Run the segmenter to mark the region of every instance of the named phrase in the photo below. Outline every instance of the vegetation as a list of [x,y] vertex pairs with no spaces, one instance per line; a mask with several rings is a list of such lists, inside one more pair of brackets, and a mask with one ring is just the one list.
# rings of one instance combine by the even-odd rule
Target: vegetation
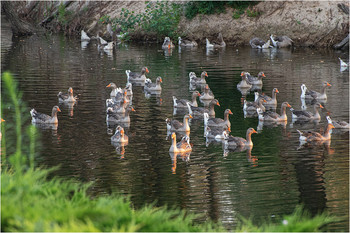
[[[159,208],[149,205],[137,210],[133,209],[129,199],[118,195],[102,196],[91,199],[86,192],[90,184],[81,184],[57,178],[47,179],[50,172],[55,169],[35,168],[34,159],[36,148],[36,129],[32,124],[28,128],[26,136],[22,135],[23,129],[22,121],[23,117],[21,97],[16,84],[9,73],[3,73],[2,78],[4,86],[4,97],[0,100],[6,102],[1,105],[1,115],[4,115],[3,109],[13,109],[11,113],[15,116],[16,138],[13,153],[8,148],[8,142],[4,140],[10,129],[1,124],[3,136],[2,144],[1,195],[1,223],[2,231],[38,231],[42,232],[51,231],[63,231],[67,232],[76,231],[82,232],[89,231],[145,231],[149,232],[158,231],[164,232],[217,231],[226,231],[221,225],[209,222],[202,224],[194,224],[193,221],[197,216],[178,209]],[[335,219],[325,214],[318,215],[313,218],[300,207],[291,215],[278,219],[276,223],[266,223],[259,227],[254,225],[251,220],[242,219],[237,231],[290,231],[319,231],[321,227]],[[24,138],[28,138],[27,143]]]
[[113,30],[115,30],[120,25],[122,33],[129,33],[134,32],[136,28],[140,28],[145,31],[152,33],[157,36],[158,40],[168,36],[175,39],[178,35],[177,32],[177,28],[180,18],[180,5],[173,3],[165,2],[155,2],[149,1],[147,3],[145,12],[137,14],[133,11],[123,8],[118,18],[111,19],[109,16],[104,16],[100,18],[100,23],[111,23]]
[[61,4],[59,6],[57,18],[58,22],[62,25],[60,26],[66,27],[72,18],[72,12],[67,10],[66,9],[62,1]]
[[[258,3],[257,1],[189,1],[185,6],[185,14],[186,18],[191,19],[195,17],[198,14],[208,15],[209,14],[224,13],[226,8],[226,7],[230,7],[234,9],[233,19],[234,18],[239,18],[241,14],[245,13],[245,9]],[[254,16],[249,16],[252,17],[256,17]]]

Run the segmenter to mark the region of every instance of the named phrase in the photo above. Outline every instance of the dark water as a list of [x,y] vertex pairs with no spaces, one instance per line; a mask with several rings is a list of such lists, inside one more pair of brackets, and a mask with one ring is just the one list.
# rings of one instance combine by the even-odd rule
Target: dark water
[[[29,110],[34,107],[41,112],[50,113],[53,106],[58,104],[57,95],[59,91],[65,92],[70,85],[79,97],[78,103],[72,109],[60,104],[59,123],[57,130],[40,130],[42,147],[38,162],[50,167],[60,165],[57,175],[85,182],[94,181],[90,190],[92,195],[108,194],[116,190],[131,197],[133,203],[137,208],[145,203],[165,204],[204,214],[200,221],[211,219],[222,221],[228,229],[234,228],[238,215],[254,216],[257,222],[263,217],[271,218],[278,215],[291,213],[297,204],[302,203],[313,213],[325,210],[337,216],[345,217],[341,221],[330,226],[330,231],[349,231],[349,132],[334,131],[330,146],[311,147],[298,149],[299,143],[297,129],[318,130],[325,127],[327,110],[334,119],[349,121],[349,71],[340,71],[338,56],[347,61],[349,55],[330,50],[304,49],[270,51],[264,52],[242,47],[238,48],[229,47],[224,50],[207,51],[202,46],[195,50],[174,50],[169,54],[160,49],[161,45],[119,45],[111,55],[98,52],[96,44],[91,41],[84,50],[78,39],[49,35],[41,38],[35,37],[18,40],[12,43],[2,38],[2,70],[9,70],[14,74]],[[285,126],[260,126],[259,133],[252,135],[254,146],[251,152],[231,152],[224,156],[221,144],[205,144],[202,121],[192,121],[190,136],[193,150],[189,158],[179,157],[174,162],[168,152],[171,142],[167,137],[165,118],[173,117],[172,96],[190,99],[188,72],[194,71],[199,75],[204,69],[208,74],[207,82],[222,106],[216,108],[216,117],[222,117],[225,109],[230,108],[234,114],[230,117],[232,135],[244,137],[248,127],[258,128],[258,118],[244,118],[241,102],[242,94],[236,88],[243,70],[255,75],[260,71],[264,71],[267,77],[264,81],[263,91],[270,95],[274,87],[279,88],[277,113],[282,102],[287,101],[296,109],[301,109],[300,86],[304,82],[309,89],[319,90],[324,79],[333,85],[328,90],[328,99],[321,113],[321,122],[317,124],[292,124],[290,118]],[[118,151],[111,143],[105,119],[105,101],[111,91],[105,86],[112,81],[119,86],[126,86],[125,70],[139,71],[143,65],[151,71],[148,75],[153,81],[158,75],[163,78],[163,90],[160,97],[151,96],[148,100],[140,87],[135,87],[132,103],[136,111],[131,114],[131,125],[125,132],[129,137],[129,144]],[[252,100],[255,94],[249,93],[245,98]],[[182,120],[182,115],[174,117]]]

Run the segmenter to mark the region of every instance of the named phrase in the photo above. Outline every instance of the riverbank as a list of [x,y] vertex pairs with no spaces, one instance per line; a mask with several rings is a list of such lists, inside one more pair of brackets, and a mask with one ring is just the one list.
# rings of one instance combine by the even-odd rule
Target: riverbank
[[[323,47],[332,47],[343,40],[349,34],[349,16],[344,7],[348,9],[349,5],[347,1],[302,1],[298,2],[286,1],[269,1],[256,4],[237,17],[233,8],[227,7],[224,13],[210,15],[198,14],[192,19],[188,19],[182,14],[177,28],[178,34],[185,35],[190,39],[195,40],[200,44],[205,44],[205,38],[214,39],[220,31],[228,46],[236,46],[249,45],[249,40],[254,37],[259,37],[267,40],[270,34],[289,36],[294,42],[294,46]],[[63,31],[67,34],[74,34],[79,37],[80,30],[84,29],[90,35],[96,35],[97,31],[101,31],[106,35],[106,27],[98,22],[102,16],[119,17],[123,8],[135,13],[143,13],[147,10],[145,1],[124,1],[80,2],[67,1],[64,8],[60,8],[59,2],[32,2],[28,3],[20,2],[14,4],[20,16],[29,18],[52,31]],[[138,29],[130,35],[132,40],[140,41],[143,37],[149,41],[158,40],[148,32]],[[185,2],[177,2],[185,7]]]

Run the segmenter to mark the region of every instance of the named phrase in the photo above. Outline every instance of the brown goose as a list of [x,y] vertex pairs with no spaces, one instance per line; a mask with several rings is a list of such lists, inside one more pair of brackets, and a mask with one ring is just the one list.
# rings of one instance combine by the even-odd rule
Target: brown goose
[[328,124],[326,129],[323,135],[317,132],[311,131],[303,132],[299,130],[296,131],[298,131],[300,135],[299,139],[301,142],[305,142],[322,141],[330,140],[331,138],[331,132],[330,130],[334,128],[333,124]]
[[146,78],[145,74],[148,73],[149,73],[149,71],[147,67],[144,67],[142,68],[140,73],[134,72],[129,71],[131,70],[126,70],[126,73],[128,82],[145,82]]
[[192,147],[189,142],[189,138],[186,136],[183,137],[180,142],[177,143],[176,140],[176,134],[174,131],[171,136],[172,140],[172,144],[169,150],[169,152],[173,153],[177,153],[188,152],[192,151]]
[[188,102],[187,104],[188,110],[191,115],[195,118],[201,118],[205,116],[203,115],[205,112],[209,114],[209,117],[215,117],[215,111],[214,107],[215,105],[220,106],[219,102],[216,98],[209,103],[209,109],[202,107],[197,107],[191,106]]
[[184,99],[182,99],[178,100],[174,95],[173,98],[173,104],[174,108],[187,108],[187,103],[189,102],[192,106],[197,107],[198,107],[197,98],[199,96],[201,96],[199,92],[198,91],[194,91],[192,94],[192,98],[191,101]]
[[256,133],[258,132],[253,129],[254,128],[249,128],[246,133],[246,139],[245,139],[241,137],[235,137],[230,135],[226,135],[224,142],[225,147],[228,148],[236,148],[241,147],[239,148],[248,147],[252,147],[253,145],[253,143],[251,139],[251,134]]
[[61,92],[59,92],[57,96],[58,96],[59,103],[60,102],[71,103],[76,102],[77,98],[76,95],[74,98],[73,94],[73,90],[72,87],[69,87],[68,92],[68,94],[64,94]]
[[114,142],[119,142],[123,143],[128,142],[128,136],[126,135],[125,134],[124,128],[120,126],[117,126],[116,129],[115,134],[111,137],[111,141]]
[[224,113],[224,119],[218,118],[209,118],[209,117],[208,113],[204,113],[204,125],[207,126],[214,128],[215,127],[221,128],[225,128],[227,129],[231,127],[231,124],[229,119],[229,115],[233,113],[232,112],[230,109],[226,109]]
[[167,126],[167,130],[170,131],[183,131],[188,132],[190,131],[190,127],[188,121],[188,120],[193,117],[189,114],[186,114],[183,119],[183,123],[182,123],[177,120],[172,120],[168,118],[166,120]]
[[331,84],[326,81],[325,80],[322,84],[322,87],[320,92],[318,92],[311,90],[307,89],[306,85],[304,84],[301,85],[302,94],[301,94],[300,98],[305,99],[310,99],[325,100],[327,99],[326,90],[326,88],[332,86]]
[[290,108],[290,110],[292,113],[292,119],[305,120],[320,120],[321,117],[319,113],[318,108],[324,108],[320,103],[316,103],[315,105],[314,103],[314,114],[308,111],[304,111],[300,110],[300,111],[295,110],[292,108]]
[[281,115],[280,115],[277,113],[271,111],[261,112],[263,111],[259,108],[257,108],[258,115],[259,121],[275,121],[273,122],[287,121],[286,108],[287,107],[291,107],[288,102],[283,102],[281,106]]

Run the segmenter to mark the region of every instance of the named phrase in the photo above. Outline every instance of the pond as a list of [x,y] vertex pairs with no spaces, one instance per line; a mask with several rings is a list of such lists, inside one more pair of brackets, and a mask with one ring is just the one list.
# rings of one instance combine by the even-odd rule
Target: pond
[[[325,49],[306,49],[301,48],[259,51],[246,47],[228,47],[222,50],[207,51],[203,45],[195,49],[184,49],[162,50],[160,44],[119,44],[112,53],[99,52],[94,41],[84,45],[76,38],[69,38],[59,35],[35,36],[10,42],[5,37],[6,33],[2,38],[2,52],[1,68],[12,72],[19,84],[19,88],[28,107],[27,124],[30,124],[30,108],[49,114],[53,106],[58,104],[57,95],[59,91],[66,92],[69,86],[80,99],[72,108],[60,104],[58,129],[39,129],[41,149],[37,159],[39,164],[50,167],[60,165],[55,175],[84,182],[94,181],[89,191],[92,195],[103,195],[117,192],[128,195],[136,208],[148,203],[178,207],[203,215],[198,221],[210,219],[221,221],[229,229],[234,229],[238,215],[246,217],[254,216],[256,223],[262,218],[271,218],[283,214],[290,214],[298,204],[302,204],[313,213],[325,210],[344,219],[329,226],[329,231],[349,231],[349,131],[334,130],[330,145],[299,147],[299,130],[319,130],[325,128],[327,113],[334,119],[349,121],[349,72],[340,70],[338,56],[347,61],[349,54]],[[203,121],[194,119],[191,123],[190,141],[194,147],[189,156],[170,157],[169,150],[172,140],[168,137],[165,118],[173,118],[182,121],[183,114],[173,115],[173,96],[190,99],[191,93],[188,74],[193,71],[199,76],[202,71],[208,71],[207,82],[221,106],[215,106],[216,116],[222,118],[224,110],[228,108],[234,113],[230,116],[231,135],[244,137],[247,129],[252,126],[259,133],[251,135],[254,145],[251,151],[225,153],[220,143],[206,143]],[[242,70],[255,75],[264,70],[265,76],[262,91],[270,95],[273,88],[279,89],[277,113],[280,113],[280,104],[286,101],[295,109],[299,110],[302,105],[300,98],[301,91],[300,86],[304,83],[308,88],[319,91],[324,79],[333,85],[327,89],[328,98],[320,112],[322,120],[318,123],[300,124],[291,120],[291,112],[287,110],[288,120],[285,125],[261,125],[256,117],[245,117],[242,108],[243,99],[254,100],[254,92],[242,93],[235,87],[240,80]],[[131,124],[125,130],[130,142],[122,148],[112,146],[111,137],[115,129],[107,127],[105,102],[112,90],[106,87],[111,81],[124,88],[127,81],[125,70],[140,71],[144,65],[149,69],[148,77],[154,81],[158,75],[163,79],[161,95],[146,96],[142,87],[134,86],[132,104],[136,111],[130,114]],[[306,103],[307,109],[313,111],[311,105]],[[9,27],[2,27],[5,32]]]

